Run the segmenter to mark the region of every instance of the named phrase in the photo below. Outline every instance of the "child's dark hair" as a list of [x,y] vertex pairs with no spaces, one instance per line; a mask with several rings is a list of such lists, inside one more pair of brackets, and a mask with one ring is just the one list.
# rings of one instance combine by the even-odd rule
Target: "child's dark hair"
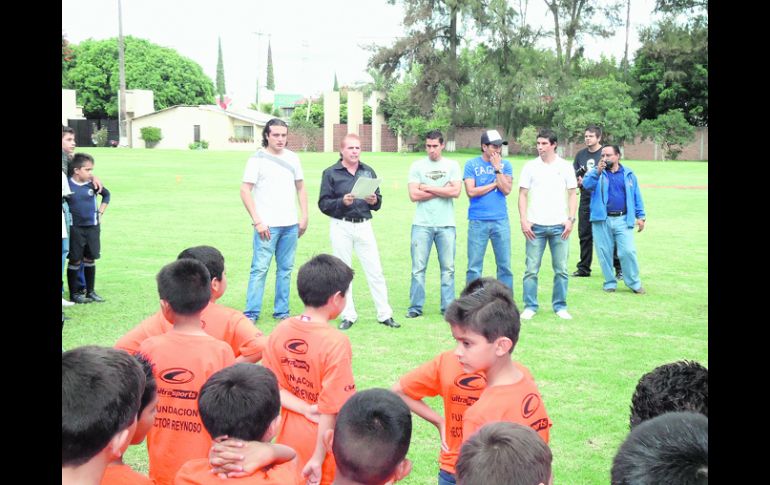
[[463,443],[456,465],[456,477],[459,483],[466,485],[513,484],[535,485],[548,483],[552,472],[552,452],[543,440],[532,428],[512,422],[493,422],[485,425]]
[[145,385],[145,375],[136,359],[123,350],[96,346],[83,346],[62,353],[62,466],[77,467],[89,461],[108,445],[111,439],[119,432],[131,425],[137,417],[142,393]]
[[633,428],[619,449],[613,461],[611,472],[611,485],[661,484],[674,485],[708,485],[708,418],[701,413],[681,412],[673,412],[661,415],[646,421]]
[[708,416],[708,370],[697,362],[685,360],[662,365],[641,377],[633,393],[630,418],[630,429],[645,420],[650,419],[667,412],[680,411],[687,411],[698,412]]
[[90,155],[86,153],[75,153],[70,163],[70,169],[74,171],[74,170],[78,168],[82,168],[87,162],[95,163],[94,158]]
[[143,393],[142,393],[140,405],[137,414],[140,415],[153,400],[157,393],[157,383],[153,373],[154,365],[146,355],[142,353],[135,353],[134,357],[139,363],[145,375],[145,384]]
[[374,388],[356,393],[347,400],[337,415],[332,446],[338,473],[350,480],[366,484],[379,484],[393,475],[397,466],[405,457],[410,444],[412,425],[410,410],[400,397],[391,391],[378,388]]
[[178,255],[177,259],[189,258],[199,261],[205,265],[213,279],[221,280],[224,270],[224,258],[221,252],[217,249],[211,246],[202,245],[185,249]]
[[469,330],[485,337],[488,342],[493,342],[500,337],[507,337],[513,342],[509,352],[513,352],[518,340],[520,329],[520,322],[519,311],[512,298],[510,288],[493,278],[485,277],[470,282],[462,292],[460,297],[454,300],[445,311],[445,320],[452,325]]
[[354,271],[339,258],[328,254],[319,254],[312,258],[300,267],[297,277],[297,290],[300,298],[304,305],[316,308],[326,305],[329,298],[337,292],[345,293],[353,278]]
[[224,435],[246,441],[261,441],[271,423],[280,412],[280,396],[277,380],[272,371],[262,366],[245,363],[239,363],[223,369],[211,375],[201,389],[198,401],[200,415],[204,426],[213,438]]
[[168,302],[174,312],[181,315],[192,315],[201,311],[209,302],[211,295],[211,280],[210,273],[202,263],[194,259],[184,258],[175,261],[163,267],[157,276],[157,285],[160,298]]

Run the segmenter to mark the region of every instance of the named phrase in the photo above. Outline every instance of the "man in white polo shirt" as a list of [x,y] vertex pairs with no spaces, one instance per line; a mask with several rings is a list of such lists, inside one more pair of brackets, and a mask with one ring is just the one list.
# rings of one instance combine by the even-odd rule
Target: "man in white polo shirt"
[[[265,282],[271,260],[275,255],[276,265],[275,295],[273,317],[277,319],[283,319],[289,316],[289,291],[297,241],[305,232],[308,222],[307,196],[302,169],[298,156],[286,147],[288,131],[287,123],[274,117],[265,125],[262,135],[262,148],[248,159],[240,191],[241,198],[251,218],[254,229],[253,240],[253,255],[248,283],[246,307],[244,313],[248,318],[256,322],[260,315]],[[298,221],[295,198],[295,192],[299,199],[301,215]]]
[[577,182],[574,170],[571,164],[556,154],[557,138],[555,132],[549,129],[539,131],[537,138],[537,148],[539,157],[527,162],[522,169],[519,184],[519,208],[521,228],[526,240],[526,267],[523,282],[523,300],[525,309],[519,317],[529,321],[538,310],[537,293],[538,275],[546,243],[550,246],[554,277],[552,299],[552,308],[561,319],[569,319],[573,317],[568,313],[566,300],[568,285],[567,261],[569,252],[569,236],[572,231],[577,209],[577,198],[576,194]]

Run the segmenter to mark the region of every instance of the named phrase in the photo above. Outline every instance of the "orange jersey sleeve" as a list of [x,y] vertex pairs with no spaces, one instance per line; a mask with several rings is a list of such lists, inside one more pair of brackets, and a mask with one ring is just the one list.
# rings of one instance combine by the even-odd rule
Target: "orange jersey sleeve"
[[130,330],[119,339],[113,347],[125,350],[132,354],[136,353],[139,349],[143,341],[148,338],[166,333],[173,327],[163,316],[160,310],[147,318]]
[[240,311],[214,303],[210,303],[201,314],[202,328],[210,335],[229,344],[235,356],[251,356],[255,354],[259,354],[258,362],[267,342],[260,330]]
[[[349,340],[343,333],[324,322],[303,322],[293,317],[281,322],[270,334],[262,363],[275,373],[280,386],[306,402],[317,405],[321,414],[336,414],[345,402],[356,390],[352,372],[352,353]],[[318,426],[301,415],[282,408],[282,420],[276,442],[295,448],[300,470],[313,454]],[[334,476],[334,464],[332,454],[327,454],[323,467],[322,484],[330,484]]]
[[529,370],[521,364],[514,362],[517,368],[524,374],[522,379],[516,384],[487,387],[479,399],[466,413],[463,428],[464,441],[485,424],[492,422],[507,421],[532,427],[546,443],[549,443],[551,422],[536,384]]
[[215,372],[234,363],[234,354],[227,344],[208,335],[196,335],[180,334],[174,331],[145,340],[139,349],[148,356],[154,365],[154,373],[157,383],[158,402],[155,421],[147,436],[150,477],[158,485],[171,485],[178,470],[188,460],[207,457],[212,440],[203,426],[198,411],[197,400],[200,389],[207,379]]
[[211,466],[206,458],[189,461],[182,466],[175,478],[174,485],[291,485],[304,485],[304,481],[299,478],[300,474],[297,468],[296,459],[288,462],[272,466],[266,469],[262,469],[249,476],[240,478],[230,478],[222,480],[210,472]]
[[455,466],[461,445],[463,441],[463,421],[466,410],[477,401],[486,385],[486,379],[482,373],[465,373],[454,353],[450,350],[438,355],[437,357],[406,374],[399,381],[402,389],[407,396],[417,400],[430,396],[441,395],[443,399],[445,428],[445,438],[449,447],[448,451],[441,451],[439,459],[440,467],[450,473],[455,474]]
[[100,483],[102,485],[153,485],[153,483],[148,477],[137,472],[132,469],[127,465],[123,464],[114,464],[110,463],[107,467]]

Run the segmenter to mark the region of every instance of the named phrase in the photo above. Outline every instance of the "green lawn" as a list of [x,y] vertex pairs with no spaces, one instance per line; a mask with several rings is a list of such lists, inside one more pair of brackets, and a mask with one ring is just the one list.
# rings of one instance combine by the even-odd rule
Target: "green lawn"
[[[708,367],[708,198],[707,163],[630,161],[642,185],[648,224],[642,233],[635,233],[642,279],[648,295],[635,295],[621,284],[616,294],[603,293],[598,260],[594,257],[592,277],[570,279],[568,302],[574,320],[564,322],[549,311],[552,274],[548,250],[542,264],[539,295],[541,310],[533,320],[524,323],[514,357],[533,372],[554,425],[550,433],[556,484],[607,484],[613,455],[627,433],[630,399],[639,376],[659,365],[679,359],[696,359]],[[242,310],[251,258],[251,225],[239,197],[239,186],[248,152],[145,150],[89,148],[96,161],[95,172],[112,192],[112,202],[102,223],[102,257],[98,262],[96,289],[108,302],[70,307],[62,336],[64,350],[87,344],[112,345],[119,336],[159,308],[154,276],[185,247],[206,244],[220,248],[226,259],[228,289],[220,303]],[[424,317],[406,321],[410,274],[410,226],[414,208],[407,195],[406,180],[409,164],[421,154],[375,153],[362,157],[382,178],[383,205],[373,221],[394,314],[402,329],[389,329],[378,324],[360,265],[355,259],[357,322],[347,333],[353,346],[353,366],[358,388],[389,387],[402,374],[454,345],[449,329],[439,313],[439,275],[434,250],[427,274],[428,295]],[[296,267],[316,253],[331,252],[327,219],[316,207],[322,169],[337,160],[336,153],[301,155],[310,204],[310,224],[306,234],[298,243]],[[433,427],[416,417],[409,455],[415,468],[404,484],[434,484],[437,471],[438,436]],[[515,299],[520,302],[524,260],[524,237],[520,234],[516,190],[507,200],[511,220]],[[463,194],[456,202],[457,226],[456,291],[463,289],[466,269],[467,197]],[[126,461],[146,472],[146,452],[143,446],[129,450]],[[572,234],[569,269],[573,271],[579,255],[577,231]],[[274,271],[272,267],[264,296],[267,316],[272,304]],[[514,188],[526,158],[513,156]],[[486,254],[485,275],[495,275],[491,247]],[[296,314],[303,308],[292,284],[291,311]],[[264,316],[257,324],[267,334],[276,324]],[[454,157],[462,164],[473,155],[462,153]],[[439,398],[428,402],[440,411]]]

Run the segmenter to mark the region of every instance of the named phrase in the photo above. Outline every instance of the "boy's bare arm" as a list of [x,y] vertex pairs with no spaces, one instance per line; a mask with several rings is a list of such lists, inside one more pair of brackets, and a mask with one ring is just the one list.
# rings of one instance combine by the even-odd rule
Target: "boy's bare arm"
[[225,436],[215,438],[209,453],[209,462],[212,467],[212,473],[216,474],[223,479],[229,477],[234,478],[247,476],[268,465],[287,462],[295,458],[296,454],[294,449],[285,445],[253,441],[247,442]]
[[308,484],[319,484],[322,476],[322,465],[327,453],[323,440],[324,433],[328,430],[333,430],[336,422],[336,414],[321,414],[318,426],[315,449],[310,459],[304,467],[302,473],[306,479]]
[[445,422],[444,418],[425,403],[422,399],[416,400],[406,395],[403,391],[399,382],[393,385],[391,390],[395,393],[399,395],[412,412],[434,425],[437,429],[439,433],[441,441],[441,448],[445,451],[449,450],[445,437]]
[[280,388],[280,398],[282,407],[301,415],[305,416],[309,420],[315,423],[319,423],[320,415],[318,412],[318,408],[316,404],[310,404],[299,398],[287,390]]

